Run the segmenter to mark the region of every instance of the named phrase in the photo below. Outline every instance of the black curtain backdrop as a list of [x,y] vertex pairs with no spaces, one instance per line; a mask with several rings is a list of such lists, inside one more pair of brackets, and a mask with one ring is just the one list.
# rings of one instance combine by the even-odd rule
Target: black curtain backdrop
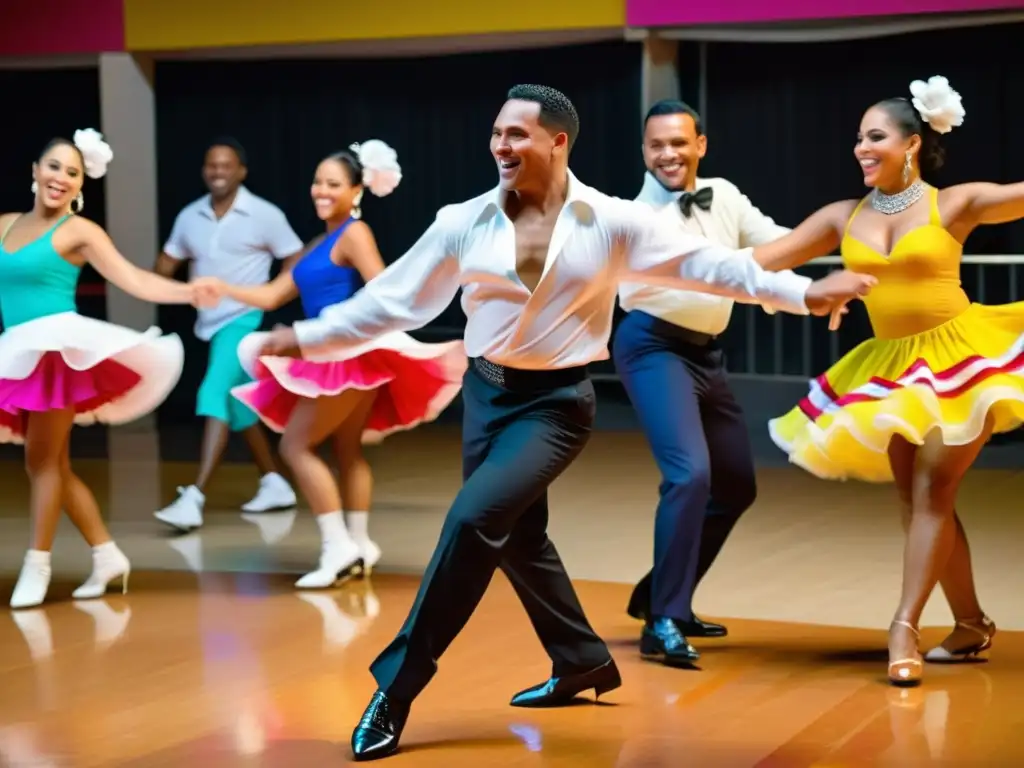
[[[0,212],[19,212],[29,210],[33,204],[31,168],[48,140],[58,137],[72,139],[75,130],[90,127],[100,129],[100,100],[98,70],[94,67],[84,68],[41,70],[0,69],[0,91],[9,107],[5,122],[4,135],[5,150],[0,155]],[[86,179],[83,189],[85,204],[83,215],[104,227],[106,215],[105,190],[102,181]],[[78,296],[79,311],[88,316],[103,319],[106,314],[105,300],[101,294]],[[82,284],[102,285],[102,279],[89,267],[85,267],[81,279]]]
[[[396,149],[403,172],[403,183],[391,196],[379,200],[366,195],[363,216],[373,229],[386,263],[400,257],[429,225],[439,207],[476,196],[497,184],[489,147],[490,129],[508,88],[518,83],[541,83],[563,90],[575,103],[583,125],[571,166],[582,180],[610,194],[631,197],[638,193],[642,170],[639,110],[641,51],[639,44],[617,42],[511,52],[468,54],[419,59],[160,63],[155,78],[161,237],[166,237],[180,208],[205,192],[199,175],[203,154],[211,139],[224,132],[238,138],[249,153],[249,189],[282,207],[300,236],[308,240],[321,231],[309,198],[309,187],[317,162],[329,153],[371,138],[380,138]],[[205,351],[192,335],[193,312],[188,308],[165,307],[159,312],[162,329],[181,334],[186,346],[186,373],[164,411],[180,415],[190,408],[205,365]],[[419,336],[437,340],[461,337],[465,319],[457,301]],[[296,303],[272,316],[267,322],[290,321],[300,316]]]
[[[940,186],[973,181],[1010,182],[1024,180],[1024,148],[1019,133],[1024,121],[1024,103],[1020,98],[1024,67],[1019,50],[1024,37],[1024,23],[959,30],[948,30],[849,42],[786,44],[709,44],[707,55],[707,124],[710,150],[701,168],[702,175],[728,177],[763,210],[785,226],[794,226],[815,210],[831,201],[862,196],[865,192],[852,152],[861,116],[866,108],[883,98],[908,95],[910,81],[943,74],[964,99],[966,123],[946,136],[947,164],[932,182]],[[820,320],[807,335],[801,320],[790,316],[769,316],[756,308],[743,307],[737,314],[725,339],[733,372],[752,372],[748,359],[753,352],[756,373],[802,374],[804,353],[809,347],[813,373],[822,372],[837,356],[871,335],[862,305],[858,304],[838,334],[838,346]],[[964,286],[973,299],[996,304],[1010,301],[1018,267],[964,267]],[[1024,254],[1024,223],[978,229],[965,247],[968,254]],[[697,102],[692,56],[680,56],[684,96]],[[756,332],[747,332],[751,312]],[[808,274],[825,272],[823,268],[810,268]],[[683,44],[692,51],[696,44]]]

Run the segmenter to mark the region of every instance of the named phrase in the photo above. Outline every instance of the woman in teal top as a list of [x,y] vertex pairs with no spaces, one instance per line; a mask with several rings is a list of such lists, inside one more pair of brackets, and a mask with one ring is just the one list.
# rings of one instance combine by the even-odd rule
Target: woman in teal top
[[34,204],[29,213],[0,215],[0,309],[4,330],[0,337],[0,441],[25,443],[27,471],[31,482],[32,542],[11,599],[12,608],[36,606],[44,602],[50,579],[50,553],[62,507],[93,549],[94,561],[92,576],[73,593],[76,600],[102,597],[109,583],[120,576],[125,588],[131,564],[112,540],[100,516],[95,497],[69,467],[69,434],[73,423],[123,423],[140,417],[159,405],[178,381],[183,364],[183,348],[177,336],[163,336],[155,327],[144,333],[84,317],[76,312],[75,295],[80,270],[87,262],[112,284],[141,300],[170,304],[193,304],[191,286],[162,278],[134,266],[121,255],[101,227],[73,214],[81,209],[84,177],[102,178],[113,155],[100,134],[90,129],[76,132],[74,141],[55,139],[48,144],[32,169]]

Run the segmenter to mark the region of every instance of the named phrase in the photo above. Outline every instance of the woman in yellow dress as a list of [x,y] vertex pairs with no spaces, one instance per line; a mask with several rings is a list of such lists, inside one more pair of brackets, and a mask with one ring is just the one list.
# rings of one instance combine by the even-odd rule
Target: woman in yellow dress
[[[942,164],[939,136],[962,124],[964,113],[960,98],[943,77],[912,83],[911,98],[882,100],[864,113],[854,154],[872,191],[864,199],[836,202],[816,212],[785,238],[755,250],[760,263],[774,269],[792,268],[840,248],[845,267],[879,279],[865,301],[874,334],[811,383],[808,395],[789,413],[768,423],[772,438],[794,463],[822,478],[896,483],[906,532],[902,594],[889,634],[889,680],[896,685],[918,685],[923,674],[923,661],[948,662],[965,660],[989,648],[996,628],[982,610],[975,590],[968,544],[954,505],[961,480],[993,433],[1011,431],[1024,422],[1024,302],[992,307],[970,303],[961,286],[958,272],[965,239],[977,226],[1024,219],[1024,184],[969,183],[938,190],[920,179]],[[942,644],[922,657],[918,649],[918,623],[926,602],[937,583],[942,586],[957,624]]]

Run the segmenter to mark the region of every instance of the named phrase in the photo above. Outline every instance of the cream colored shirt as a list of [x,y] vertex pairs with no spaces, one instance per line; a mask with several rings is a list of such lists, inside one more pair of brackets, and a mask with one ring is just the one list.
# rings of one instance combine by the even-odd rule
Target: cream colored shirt
[[317,318],[295,323],[294,330],[307,358],[342,346],[355,355],[383,334],[420,328],[445,310],[462,287],[462,307],[467,318],[464,341],[468,355],[511,367],[530,370],[567,368],[607,359],[615,295],[622,280],[718,293],[743,302],[761,303],[796,314],[808,314],[804,298],[811,280],[789,272],[767,272],[756,263],[751,250],[738,251],[714,245],[656,214],[647,204],[610,197],[580,182],[570,172],[567,198],[555,225],[541,279],[533,293],[517,277],[515,226],[504,212],[499,188],[471,200],[442,208],[430,228],[410,250],[347,301],[325,308]]
[[[747,248],[771,242],[787,234],[790,230],[776,225],[772,219],[764,214],[731,182],[721,178],[697,179],[696,189],[708,187],[714,191],[710,210],[706,211],[694,205],[689,219],[683,216],[677,203],[682,194],[666,189],[648,172],[642,189],[636,200],[652,207],[659,215],[687,232],[700,236],[726,248]],[[621,305],[625,311],[639,310],[681,327],[715,336],[724,332],[729,322],[734,302],[731,298],[638,283],[627,283],[620,286],[619,297]]]

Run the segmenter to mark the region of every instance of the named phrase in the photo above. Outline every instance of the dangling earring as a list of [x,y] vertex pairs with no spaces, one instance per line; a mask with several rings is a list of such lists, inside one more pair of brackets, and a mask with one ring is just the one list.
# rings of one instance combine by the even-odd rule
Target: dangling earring
[[363,197],[363,191],[361,190],[355,197],[353,201],[353,205],[351,213],[351,217],[355,219],[361,219],[361,201]]
[[31,193],[35,196],[38,192],[39,187],[37,181],[33,181],[31,185]]
[[71,207],[72,212],[77,214],[81,212],[84,207],[84,197],[82,192],[80,192],[72,202]]
[[902,177],[904,185],[908,185],[912,169],[912,152],[908,150],[905,156],[905,163],[903,169]]

